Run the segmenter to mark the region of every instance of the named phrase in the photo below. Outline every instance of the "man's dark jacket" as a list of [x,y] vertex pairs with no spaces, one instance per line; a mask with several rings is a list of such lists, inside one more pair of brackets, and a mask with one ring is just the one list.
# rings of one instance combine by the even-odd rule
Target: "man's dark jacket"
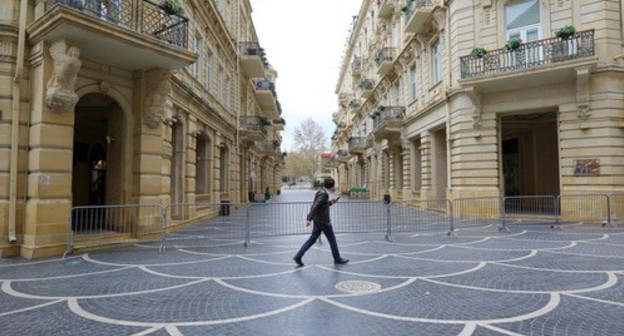
[[329,209],[330,205],[328,192],[324,189],[319,189],[316,194],[312,205],[310,211],[307,216],[306,220],[312,220],[317,223],[324,224],[326,225],[331,224]]

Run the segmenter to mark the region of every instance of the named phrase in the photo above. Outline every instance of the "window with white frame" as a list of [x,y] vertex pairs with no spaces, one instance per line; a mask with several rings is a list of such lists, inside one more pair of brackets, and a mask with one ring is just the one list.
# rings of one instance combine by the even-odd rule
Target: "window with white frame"
[[417,69],[416,65],[414,65],[410,68],[409,72],[410,86],[410,96],[411,100],[416,100],[418,97],[418,78]]
[[438,83],[441,79],[441,59],[440,44],[438,39],[432,46],[431,48],[432,54],[432,85],[434,85]]
[[206,90],[210,91],[212,79],[213,67],[213,57],[212,53],[208,52],[206,56],[206,77],[205,86]]
[[520,38],[523,42],[527,42],[541,39],[540,10],[540,2],[537,0],[521,0],[507,3],[505,9],[506,35],[507,39]]

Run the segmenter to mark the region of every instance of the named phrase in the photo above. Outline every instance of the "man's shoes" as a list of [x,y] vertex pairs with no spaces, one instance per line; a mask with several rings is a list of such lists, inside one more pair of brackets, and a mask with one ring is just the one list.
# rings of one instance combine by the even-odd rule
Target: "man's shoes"
[[345,264],[349,262],[349,259],[346,259],[342,258],[338,260],[335,260],[334,264],[340,265]]
[[301,257],[299,257],[295,256],[294,258],[293,256],[293,259],[298,266],[298,267],[302,267],[304,266],[304,262],[303,264]]

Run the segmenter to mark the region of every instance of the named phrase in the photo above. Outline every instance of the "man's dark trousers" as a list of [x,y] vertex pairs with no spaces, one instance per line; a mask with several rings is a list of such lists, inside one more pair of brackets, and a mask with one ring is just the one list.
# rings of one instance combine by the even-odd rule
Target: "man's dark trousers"
[[314,221],[313,224],[313,229],[310,237],[304,244],[296,255],[297,258],[301,258],[305,253],[317,240],[322,232],[326,236],[331,248],[332,253],[334,261],[340,261],[340,255],[337,244],[334,232],[332,226],[327,224],[321,224]]

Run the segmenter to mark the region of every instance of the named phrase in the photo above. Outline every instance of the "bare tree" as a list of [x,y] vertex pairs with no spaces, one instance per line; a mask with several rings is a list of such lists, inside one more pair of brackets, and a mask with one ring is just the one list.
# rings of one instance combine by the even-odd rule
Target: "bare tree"
[[306,176],[312,181],[314,181],[316,173],[320,170],[320,155],[326,148],[326,139],[325,134],[321,126],[310,117],[301,122],[295,129],[294,134],[294,152],[296,153],[297,165],[297,174],[293,173],[299,177]]

